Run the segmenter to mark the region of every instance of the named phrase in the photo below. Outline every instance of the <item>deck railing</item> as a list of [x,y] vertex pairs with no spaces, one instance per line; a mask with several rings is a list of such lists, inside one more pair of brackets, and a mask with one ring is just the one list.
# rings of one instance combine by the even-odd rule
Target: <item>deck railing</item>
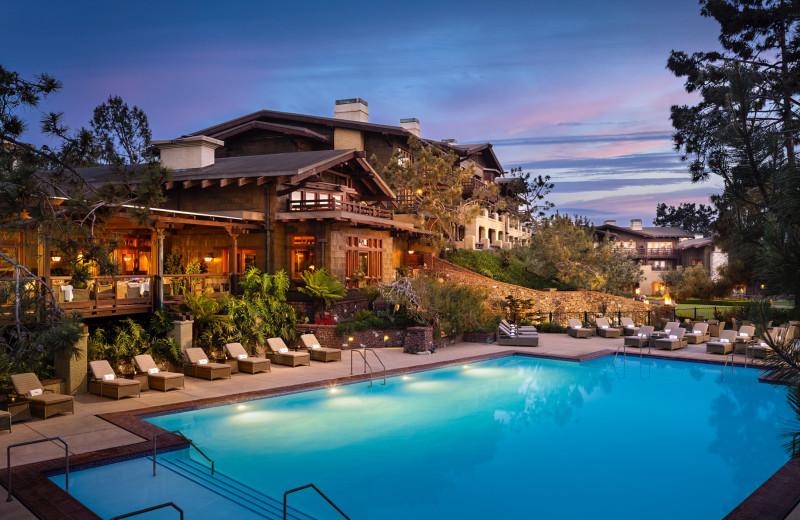
[[186,293],[205,293],[210,291],[210,296],[215,297],[232,292],[233,287],[236,283],[237,277],[229,273],[205,273],[201,274],[171,274],[163,276],[164,290],[164,304],[175,304],[182,303]]
[[55,276],[50,278],[50,283],[59,306],[66,310],[79,312],[86,316],[96,316],[116,314],[126,314],[152,311],[153,305],[153,297],[156,286],[156,277],[152,275],[115,275],[111,276],[99,276],[88,279],[86,288],[78,288],[73,285],[71,277],[65,276]]
[[361,204],[333,199],[325,200],[288,200],[288,211],[293,212],[339,211],[382,218],[393,219],[393,212],[385,209]]

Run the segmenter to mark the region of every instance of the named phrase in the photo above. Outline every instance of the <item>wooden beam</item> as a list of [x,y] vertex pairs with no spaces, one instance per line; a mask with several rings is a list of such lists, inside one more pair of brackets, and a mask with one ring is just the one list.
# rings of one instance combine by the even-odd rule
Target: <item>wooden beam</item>
[[205,180],[201,181],[201,188],[206,188],[214,185],[218,183],[218,181],[216,180]]
[[262,186],[262,185],[267,183],[268,181],[267,177],[259,177],[257,180],[257,186]]
[[182,183],[184,189],[188,189],[192,187],[196,186],[200,184],[200,181],[195,180],[191,180],[189,181],[185,181]]
[[221,179],[220,182],[220,187],[224,187],[234,183],[238,180],[234,178],[228,178],[226,179]]
[[247,184],[251,183],[253,180],[253,178],[239,178],[237,182],[237,185],[240,187],[244,186]]
[[165,190],[170,190],[174,188],[176,184],[175,182],[170,181],[165,183]]

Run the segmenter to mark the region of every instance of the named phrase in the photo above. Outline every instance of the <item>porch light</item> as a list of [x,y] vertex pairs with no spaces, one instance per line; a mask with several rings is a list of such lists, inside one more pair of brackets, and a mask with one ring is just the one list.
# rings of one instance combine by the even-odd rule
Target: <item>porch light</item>
[[638,295],[641,293],[640,288],[637,287],[635,290],[635,294]]
[[79,253],[77,256],[77,257],[79,260],[84,258],[84,257],[83,253]]
[[417,195],[422,195],[423,191],[422,189],[417,189],[416,191]]
[[413,250],[409,250],[408,253],[410,255],[412,255],[416,252]]
[[51,256],[51,261],[55,263],[61,261],[62,258],[63,257],[55,255],[57,256]]
[[206,263],[211,262],[215,259],[214,258],[213,254],[208,254],[210,255],[205,256],[203,260],[204,260]]
[[132,257],[130,256],[125,256],[124,258],[123,256],[123,261],[128,262],[132,261]]
[[309,265],[308,268],[309,271],[313,271],[315,270],[315,266],[313,265]]

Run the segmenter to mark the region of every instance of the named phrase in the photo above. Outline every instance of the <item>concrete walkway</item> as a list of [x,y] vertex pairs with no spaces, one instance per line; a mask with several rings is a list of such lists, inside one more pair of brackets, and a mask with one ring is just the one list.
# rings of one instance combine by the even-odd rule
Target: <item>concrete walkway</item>
[[[117,401],[88,394],[75,397],[75,415],[60,415],[44,420],[38,419],[14,424],[11,434],[0,434],[0,466],[6,467],[6,447],[12,444],[57,436],[68,442],[71,455],[142,442],[143,439],[98,417],[102,414],[172,404],[185,403],[206,398],[217,398],[246,392],[272,390],[299,384],[320,384],[350,375],[351,365],[350,355],[345,350],[342,362],[325,363],[314,362],[309,366],[295,368],[273,365],[271,373],[252,374],[238,373],[228,380],[209,381],[186,377],[186,389],[166,392],[152,391],[143,392],[141,398],[127,398]],[[571,338],[565,334],[540,334],[540,347],[514,348],[492,344],[460,343],[439,349],[432,355],[405,355],[401,349],[387,348],[378,350],[381,359],[389,370],[396,369],[413,370],[444,362],[453,362],[487,354],[520,351],[541,356],[571,358],[613,351],[622,343],[621,339],[608,339],[597,337],[586,339]],[[64,457],[64,446],[56,443],[42,443],[37,445],[15,448],[12,454],[13,466]],[[705,345],[700,344],[675,351],[652,350],[654,355],[702,361],[723,362],[724,356],[705,354]],[[0,498],[0,518],[18,520],[35,518],[16,501],[9,503]],[[353,358],[354,372],[359,374],[363,369],[361,358],[356,354]],[[628,352],[638,355],[638,349],[628,347]],[[741,354],[737,361],[744,362]]]

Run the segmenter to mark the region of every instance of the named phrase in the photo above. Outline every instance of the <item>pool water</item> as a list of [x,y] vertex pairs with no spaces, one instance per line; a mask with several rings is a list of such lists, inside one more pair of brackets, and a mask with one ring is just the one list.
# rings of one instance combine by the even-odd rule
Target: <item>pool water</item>
[[[181,430],[216,461],[218,472],[278,500],[287,489],[313,482],[353,519],[461,518],[624,519],[722,518],[787,461],[779,434],[791,417],[784,387],[759,383],[757,370],[738,368],[721,379],[721,366],[630,357],[611,366],[611,357],[579,363],[516,356],[390,378],[386,385],[361,383],[149,418],[149,422],[169,430]],[[102,508],[100,493],[93,493],[89,475],[95,470],[75,472],[71,492],[91,508]],[[306,491],[289,499],[293,506],[317,518],[334,518],[333,511]],[[185,451],[164,455],[164,459],[188,457]],[[170,498],[177,502],[191,492]]]

